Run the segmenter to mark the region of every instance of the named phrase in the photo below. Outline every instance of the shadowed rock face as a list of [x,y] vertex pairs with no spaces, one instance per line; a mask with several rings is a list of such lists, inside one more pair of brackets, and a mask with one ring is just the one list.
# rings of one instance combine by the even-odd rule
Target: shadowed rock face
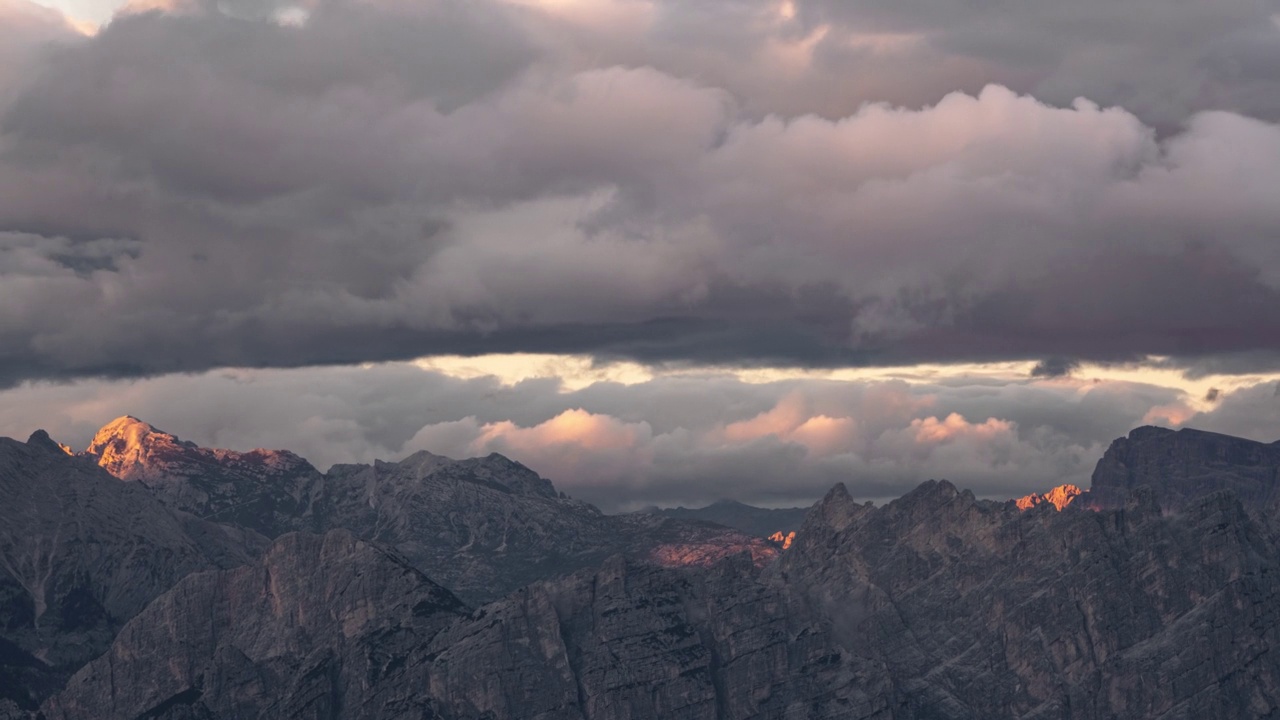
[[1190,429],[1174,430],[1155,427],[1142,427],[1113,442],[1095,468],[1089,493],[1089,503],[1097,507],[1112,508],[1123,507],[1130,492],[1145,484],[1155,489],[1160,505],[1167,511],[1176,511],[1206,494],[1221,490],[1232,490],[1248,510],[1260,516],[1280,508],[1280,444],[1267,444],[1230,436]]
[[[810,511],[786,554],[761,553],[757,541],[720,527],[641,514],[610,517],[560,495],[528,469],[498,456],[459,462],[421,453],[399,463],[336,467],[325,476],[317,516],[353,529],[281,536],[260,560],[241,568],[189,574],[130,621],[105,654],[82,669],[43,709],[47,718],[152,718],[408,719],[873,718],[878,720],[1159,718],[1163,720],[1276,717],[1280,692],[1280,549],[1230,489],[1190,495],[1196,485],[1173,473],[1168,507],[1160,476],[1138,484],[1114,508],[1071,504],[981,501],[947,483],[930,481],[883,508],[855,502],[840,484]],[[504,596],[471,612],[443,587],[451,584]],[[92,465],[34,437],[27,449],[101,475]],[[1257,490],[1262,477],[1240,472],[1240,486]],[[1232,456],[1227,465],[1259,469]]]
[[898,718],[1263,718],[1280,706],[1280,590],[1277,552],[1231,493],[1214,493],[1184,507],[1180,514],[1165,515],[1149,493],[1138,493],[1123,510],[1091,512],[1071,506],[1060,512],[1046,504],[1022,513],[1010,503],[983,502],[945,482],[930,482],[883,508],[855,505],[839,487],[813,511],[792,547],[768,572],[791,589],[808,609],[828,617],[841,644],[885,663],[894,682]]
[[[258,567],[190,576],[128,625],[107,656],[87,666],[44,711],[54,719],[88,717],[86,708],[107,708],[93,718],[186,717],[548,718],[618,720],[625,718],[1066,718],[1257,718],[1280,708],[1280,606],[1274,550],[1229,493],[1214,494],[1170,517],[1142,493],[1123,511],[1057,510],[1046,505],[1022,513],[1009,504],[982,502],[944,482],[930,482],[882,509],[855,504],[839,486],[811,514],[791,551],[761,572],[745,553],[704,568],[663,568],[614,557],[595,570],[534,584],[469,614],[400,560],[337,530],[322,539],[294,534],[281,539]],[[422,593],[430,613],[413,615]]]
[[494,600],[526,584],[600,564],[606,557],[621,553],[663,564],[702,564],[746,550],[765,563],[777,553],[766,541],[720,526],[642,515],[606,516],[589,504],[559,496],[550,483],[523,466],[498,455],[461,461],[420,453],[400,462],[335,467],[326,475],[330,523],[396,547],[413,564],[472,604]]
[[185,578],[124,627],[108,654],[90,663],[71,679],[66,690],[42,708],[49,720],[224,717],[335,718],[433,717],[429,699],[411,679],[408,657],[466,612],[461,601],[392,554],[339,529],[325,535],[289,534],[278,539],[258,562],[237,569],[194,574]]
[[[477,611],[472,620],[454,626],[432,641],[429,685],[445,718],[547,718],[619,720],[626,718],[724,719],[767,718],[890,718],[891,685],[883,665],[853,656],[836,645],[820,620],[789,613],[784,588],[761,582],[758,571],[746,556],[737,556],[704,571],[655,567],[612,558],[599,570],[530,586]],[[475,675],[488,669],[487,682],[475,682]]]
[[561,718],[568,719],[805,717],[810,718],[889,718],[889,680],[882,665],[855,659],[833,644],[822,627],[789,617],[780,589],[758,582],[758,570],[745,555],[703,571],[638,564],[615,556],[597,570],[536,584],[464,616],[459,601],[396,558],[339,530],[322,537],[291,535],[280,538],[259,563],[239,570],[191,575],[126,626],[108,654],[84,668],[43,710],[50,720],[235,717],[308,718]]
[[647,512],[673,518],[705,521],[712,522],[739,530],[750,535],[767,538],[779,532],[784,536],[798,529],[809,508],[769,509],[756,507],[731,500],[721,500],[705,507],[693,509],[680,507],[676,508],[654,509]]
[[26,444],[0,437],[0,682],[0,696],[29,707],[71,671],[106,649],[119,628],[153,599],[192,571],[242,564],[264,545],[260,536],[169,511],[142,486],[120,482],[85,459],[72,457],[40,430]]

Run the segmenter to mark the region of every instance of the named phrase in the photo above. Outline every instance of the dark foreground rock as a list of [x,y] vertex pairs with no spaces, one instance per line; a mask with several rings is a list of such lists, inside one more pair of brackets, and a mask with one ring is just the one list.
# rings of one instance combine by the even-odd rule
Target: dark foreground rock
[[170,511],[141,486],[122,483],[85,459],[72,457],[42,432],[36,432],[26,444],[0,437],[0,699],[28,709],[54,689],[75,669],[104,651],[122,625],[190,572],[245,563],[266,544],[255,534]]
[[406,675],[406,658],[466,611],[459,600],[390,553],[340,530],[323,535],[289,534],[276,541],[259,562],[239,569],[192,574],[156,601],[124,628],[109,652],[74,675],[65,690],[42,709],[49,720],[223,718],[344,718],[433,717],[429,700]]

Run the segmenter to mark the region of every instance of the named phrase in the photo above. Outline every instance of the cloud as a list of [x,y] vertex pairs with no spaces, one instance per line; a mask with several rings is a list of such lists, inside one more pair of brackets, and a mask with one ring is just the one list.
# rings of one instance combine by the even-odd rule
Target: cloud
[[[280,3],[191,3],[120,14],[93,38],[68,33],[59,18],[7,0],[4,12],[34,16],[56,41],[25,44],[14,60],[21,69],[0,107],[0,386],[37,378],[134,377],[226,367],[287,367],[400,360],[441,353],[547,352],[672,364],[855,366],[1061,357],[1124,363],[1156,354],[1188,367],[1240,356],[1273,368],[1280,340],[1280,127],[1265,100],[1274,39],[1255,30],[1256,5],[1231,2],[1193,11],[1152,5],[1139,35],[1112,5],[1033,5],[996,16],[908,4],[612,1],[598,4],[437,0],[309,3],[287,23]],[[1124,59],[1111,86],[1099,79],[1094,57]],[[1184,71],[1196,80],[1189,98],[1165,75]]]
[[127,412],[202,445],[246,450],[261,446],[293,449],[324,469],[332,464],[399,458],[422,449],[459,458],[500,452],[529,465],[569,493],[613,511],[652,504],[695,505],[726,497],[774,505],[807,504],[838,482],[844,482],[858,497],[880,500],[895,497],[928,478],[946,478],[983,496],[1005,499],[1069,482],[1086,487],[1094,465],[1110,441],[1143,422],[1193,426],[1272,439],[1277,399],[1272,378],[1225,385],[1217,405],[1197,412],[1203,391],[1093,377],[1087,367],[1071,378],[1031,379],[1023,368],[982,376],[954,372],[935,377],[830,379],[779,376],[776,380],[752,383],[730,373],[659,374],[626,382],[604,381],[568,386],[555,377],[504,380],[481,374],[463,378],[409,364],[284,370],[224,370],[132,380],[33,383],[0,392],[0,434],[22,438],[40,426],[76,448],[84,447],[100,425]]
[[1060,377],[1068,375],[1079,366],[1079,362],[1068,358],[1058,357],[1052,357],[1041,361],[1032,369],[1031,374],[1034,377]]

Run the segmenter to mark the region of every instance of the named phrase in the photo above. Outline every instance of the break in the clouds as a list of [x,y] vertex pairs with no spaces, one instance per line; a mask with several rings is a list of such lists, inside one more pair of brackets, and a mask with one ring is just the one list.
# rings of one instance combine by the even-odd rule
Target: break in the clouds
[[1141,423],[1202,427],[1272,441],[1280,402],[1274,377],[1207,379],[1223,386],[1214,404],[1204,400],[1205,389],[1164,383],[1170,376],[1135,381],[1087,366],[1071,377],[1033,378],[1023,367],[975,367],[939,375],[913,368],[860,378],[785,377],[752,379],[726,372],[652,375],[596,373],[552,357],[545,372],[532,371],[541,361],[518,357],[507,364],[518,371],[509,377],[408,363],[286,370],[226,370],[134,380],[37,383],[0,392],[0,435],[25,437],[38,421],[56,438],[81,450],[101,424],[126,411],[201,445],[247,450],[258,446],[293,449],[324,470],[331,463],[397,459],[420,449],[463,458],[497,451],[528,464],[569,493],[614,511],[649,505],[699,505],[725,497],[779,506],[811,503],[839,480],[860,498],[879,500],[898,496],[927,478],[946,478],[985,497],[1006,499],[1069,482],[1087,487],[1094,464],[1111,441]]
[[139,376],[231,366],[298,366],[404,359],[437,353],[568,352],[651,362],[823,366],[1059,358],[1058,364],[1165,356],[1182,367],[1237,362],[1246,370],[1277,365],[1280,330],[1280,8],[1272,1],[1172,4],[1137,0],[947,6],[934,3],[603,0],[598,2],[366,1],[136,3],[92,35],[78,34],[60,15],[18,0],[0,0],[0,385],[40,378]]

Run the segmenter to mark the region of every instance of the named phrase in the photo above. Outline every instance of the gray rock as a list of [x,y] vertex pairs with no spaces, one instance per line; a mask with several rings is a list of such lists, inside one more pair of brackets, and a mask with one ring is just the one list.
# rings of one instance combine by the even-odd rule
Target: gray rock
[[420,692],[408,656],[465,613],[463,603],[389,552],[339,529],[321,536],[298,533],[281,536],[254,565],[189,575],[125,626],[108,653],[87,665],[41,710],[49,720],[223,718],[434,718],[429,696]]
[[[49,719],[114,718],[311,718],[509,720],[682,718],[1051,719],[1057,720],[1275,718],[1280,706],[1280,550],[1247,503],[1267,502],[1263,457],[1204,445],[1206,458],[1187,448],[1171,466],[1159,452],[1119,456],[1126,468],[1158,468],[1098,487],[1133,485],[1103,504],[1076,501],[1063,507],[982,501],[944,481],[930,481],[882,508],[858,503],[839,485],[808,513],[791,549],[771,564],[752,539],[722,528],[642,514],[610,517],[559,495],[533,472],[497,456],[458,462],[424,453],[400,462],[331,469],[310,515],[354,530],[282,536],[257,565],[188,576],[130,621],[105,655],[86,666],[42,709]],[[475,597],[506,595],[472,612],[415,568],[431,568]],[[1228,489],[1204,486],[1200,473],[1169,468],[1230,467]],[[1139,431],[1138,442],[1170,442],[1164,435]]]
[[141,486],[119,482],[86,459],[72,457],[40,430],[26,444],[0,437],[0,697],[29,708],[74,669],[106,649],[121,625],[182,577],[194,571],[243,563],[262,547],[262,537],[171,512]]
[[465,616],[458,601],[394,556],[341,530],[323,536],[284,535],[254,567],[188,576],[127,625],[107,654],[85,667],[42,709],[48,720],[222,718],[553,718],[607,720],[655,718],[890,718],[890,683],[884,666],[845,654],[822,628],[790,618],[778,589],[761,583],[749,554],[725,560],[711,569],[665,568],[614,557],[598,570],[532,585]]
[[130,416],[123,416],[100,429],[84,454],[121,480],[139,483],[170,507],[209,521],[233,524],[272,538],[284,533],[299,530],[317,531],[325,527],[316,507],[322,503],[323,485],[322,474],[305,460],[289,451],[257,450],[246,452],[202,448]]
[[1022,513],[1010,504],[983,502],[945,482],[929,482],[881,509],[855,505],[838,489],[817,507],[792,547],[767,573],[791,589],[804,610],[829,618],[842,647],[884,661],[894,681],[899,718],[1266,718],[1280,709],[1280,658],[1273,649],[1280,640],[1280,574],[1276,550],[1230,492],[1213,493],[1168,515],[1148,488],[1122,510],[1090,511],[1069,506],[1063,513],[1047,504]]
[[611,555],[622,553],[667,565],[702,564],[744,550],[754,551],[763,563],[777,554],[767,543],[722,526],[678,521],[647,515],[606,516],[591,505],[559,496],[550,483],[523,466],[499,455],[461,461],[420,453],[398,463],[336,466],[326,475],[330,524],[391,545],[422,570],[472,604],[491,601],[532,582],[595,566]]
[[245,453],[197,447],[127,415],[109,424],[98,433],[86,454],[120,479],[141,484],[170,507],[208,519],[230,522],[274,537],[286,531],[347,528],[360,537],[392,545],[415,566],[471,603],[492,601],[528,583],[597,565],[611,554],[623,553],[665,564],[705,563],[748,548],[764,563],[777,553],[767,542],[721,526],[649,516],[606,516],[588,504],[561,496],[549,482],[530,469],[498,454],[458,461],[422,451],[396,463],[378,461],[371,465],[336,465],[323,476],[304,460],[286,451],[259,450]]
[[1132,430],[1127,437],[1115,440],[1098,463],[1093,474],[1088,501],[1097,507],[1122,508],[1132,490],[1145,485],[1157,488],[1160,505],[1168,511],[1176,511],[1206,494],[1222,490],[1232,490],[1249,511],[1264,515],[1280,507],[1280,444],[1268,444],[1230,436],[1191,429],[1173,430],[1148,426]]
[[794,508],[774,509],[762,508],[727,499],[718,501],[702,508],[652,508],[643,512],[673,518],[711,522],[739,530],[749,535],[766,538],[780,532],[784,535],[798,530],[810,508]]

